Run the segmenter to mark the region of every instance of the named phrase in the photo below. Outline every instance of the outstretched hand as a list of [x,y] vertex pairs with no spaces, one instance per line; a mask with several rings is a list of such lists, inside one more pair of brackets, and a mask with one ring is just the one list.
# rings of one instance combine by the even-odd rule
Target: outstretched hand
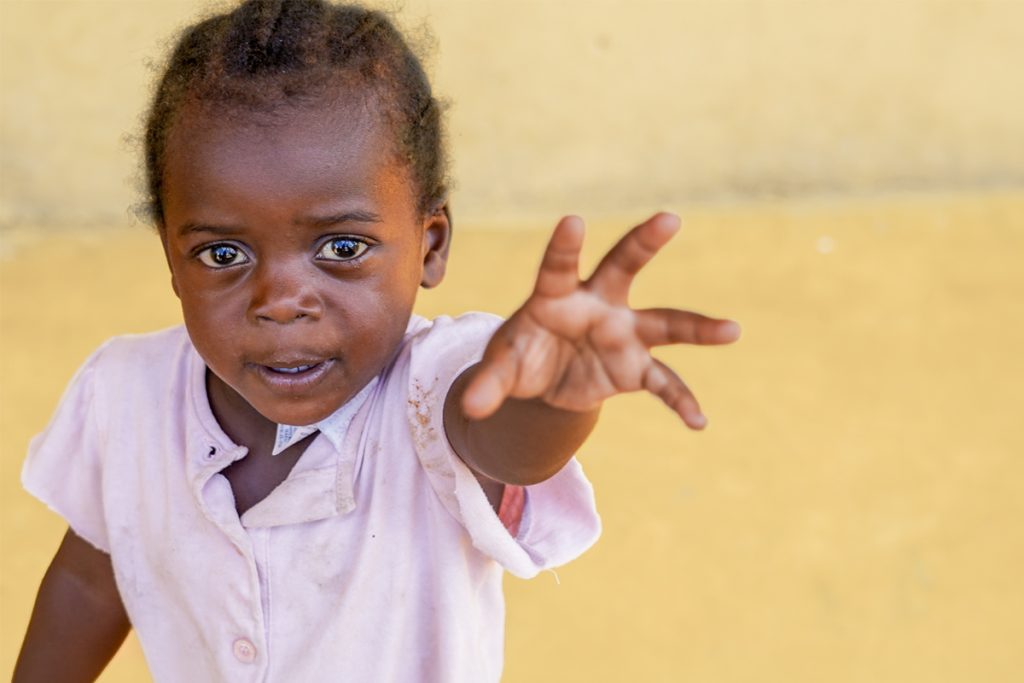
[[562,219],[556,227],[544,255],[532,295],[495,333],[462,399],[463,412],[473,420],[491,416],[509,396],[521,399],[539,398],[551,406],[577,412],[593,411],[607,398],[619,393],[644,390],[656,395],[692,429],[701,429],[707,423],[692,392],[674,371],[649,353],[652,347],[682,343],[708,345],[731,343],[739,338],[740,326],[732,321],[707,317],[693,312],[667,308],[634,310],[627,303],[632,279],[679,230],[679,217],[661,212],[629,231],[604,257],[589,279],[580,281],[577,267],[585,233],[582,219],[571,216]]

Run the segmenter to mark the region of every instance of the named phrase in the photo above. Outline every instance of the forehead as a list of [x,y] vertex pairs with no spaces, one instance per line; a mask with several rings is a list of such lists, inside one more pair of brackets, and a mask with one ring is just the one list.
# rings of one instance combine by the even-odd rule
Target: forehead
[[312,196],[361,193],[379,189],[381,183],[400,183],[408,193],[407,170],[399,163],[381,120],[372,107],[360,101],[320,101],[300,106],[291,106],[271,112],[221,111],[195,104],[186,106],[169,134],[165,157],[164,180],[164,200],[168,207],[186,196],[191,204],[231,194],[244,188],[245,193],[271,198],[280,193],[306,193]]

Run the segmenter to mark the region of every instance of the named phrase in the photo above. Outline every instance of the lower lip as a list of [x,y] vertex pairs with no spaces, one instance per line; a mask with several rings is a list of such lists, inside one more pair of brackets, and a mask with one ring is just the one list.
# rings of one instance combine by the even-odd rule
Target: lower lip
[[257,365],[253,366],[265,384],[279,391],[292,392],[300,392],[312,388],[328,373],[335,363],[333,358],[320,362],[299,373],[287,373],[275,371],[264,365]]

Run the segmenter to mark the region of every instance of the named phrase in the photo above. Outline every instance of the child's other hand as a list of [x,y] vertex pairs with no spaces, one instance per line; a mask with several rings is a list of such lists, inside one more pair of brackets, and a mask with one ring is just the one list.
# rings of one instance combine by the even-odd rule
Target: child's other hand
[[494,413],[508,397],[524,399],[538,398],[557,408],[581,412],[594,410],[611,395],[644,389],[658,396],[693,429],[701,429],[707,423],[693,394],[675,372],[650,354],[651,347],[681,343],[707,345],[732,343],[741,333],[737,323],[676,309],[633,310],[627,303],[631,280],[678,231],[681,222],[675,214],[658,213],[629,232],[606,254],[588,281],[579,281],[578,264],[584,233],[584,221],[574,216],[561,219],[548,244],[532,295],[495,333],[473,378],[463,395],[463,409],[468,418],[483,419]]

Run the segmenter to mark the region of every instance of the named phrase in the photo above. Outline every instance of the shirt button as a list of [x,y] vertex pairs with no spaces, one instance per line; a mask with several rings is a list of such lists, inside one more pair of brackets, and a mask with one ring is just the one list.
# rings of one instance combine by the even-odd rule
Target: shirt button
[[250,663],[254,661],[256,657],[256,649],[254,645],[250,640],[243,638],[239,638],[233,642],[233,653],[238,660],[243,663]]

